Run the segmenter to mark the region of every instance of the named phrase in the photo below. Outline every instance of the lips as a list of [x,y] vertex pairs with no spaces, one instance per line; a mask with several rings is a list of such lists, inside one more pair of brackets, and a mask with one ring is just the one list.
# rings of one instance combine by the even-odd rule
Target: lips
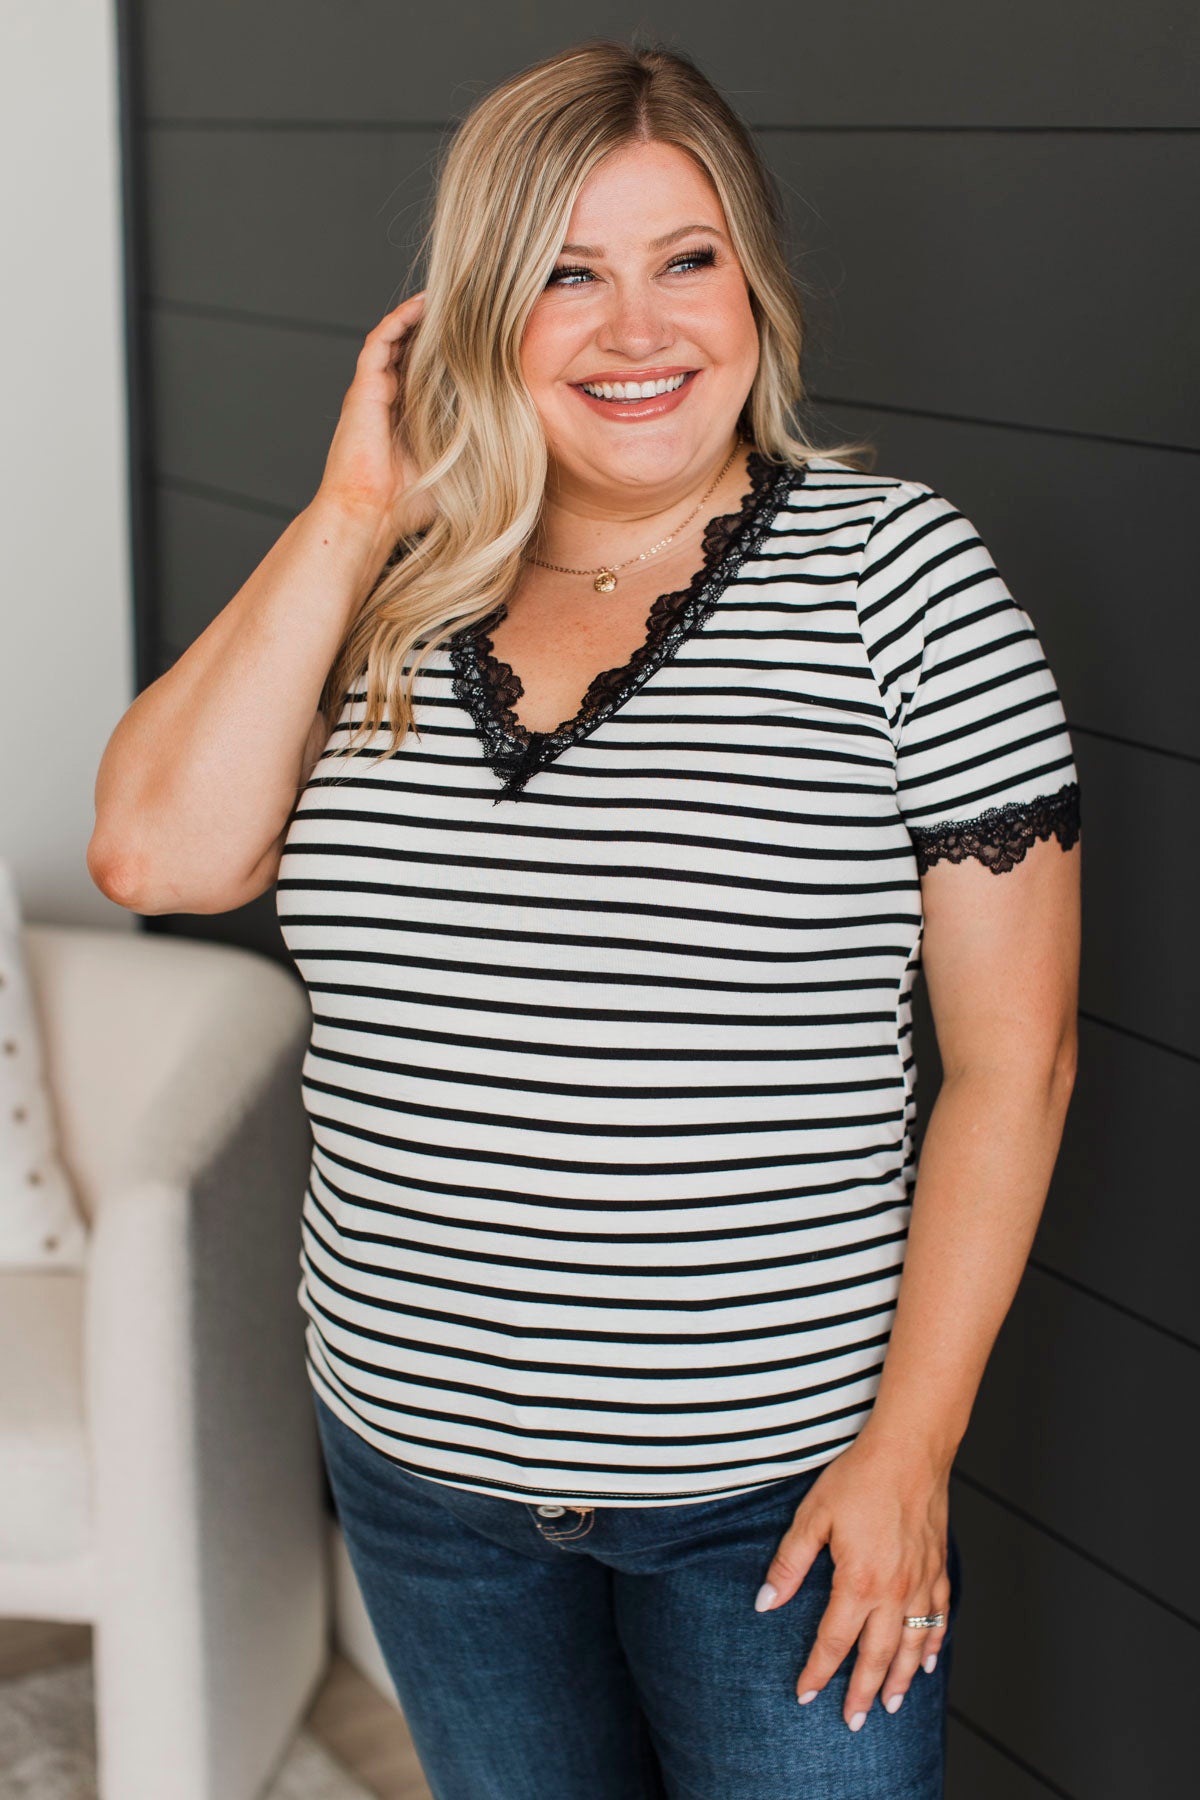
[[594,398],[620,403],[651,399],[662,394],[676,391],[683,385],[690,372],[684,371],[667,376],[611,382],[604,380],[589,381],[577,384]]
[[[584,383],[570,384],[580,401],[598,417],[612,421],[635,424],[660,418],[684,403],[701,371],[697,369],[676,369],[659,372],[647,370],[635,376],[617,376],[610,380],[603,375]],[[652,383],[653,391],[646,395],[641,390]]]

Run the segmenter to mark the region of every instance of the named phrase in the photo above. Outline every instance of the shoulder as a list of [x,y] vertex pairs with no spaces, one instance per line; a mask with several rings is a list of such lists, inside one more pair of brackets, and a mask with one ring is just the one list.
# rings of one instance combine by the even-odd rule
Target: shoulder
[[912,501],[944,499],[930,484],[918,479],[889,473],[859,470],[829,457],[817,455],[809,458],[804,466],[794,470],[789,499],[802,503],[811,511],[852,509],[873,516]]
[[771,521],[772,537],[791,539],[798,549],[804,543],[815,549],[824,543],[844,556],[848,551],[864,549],[877,528],[884,529],[893,519],[900,521],[915,513],[921,524],[939,517],[957,516],[957,509],[930,485],[918,479],[857,469],[829,457],[816,455],[786,473],[773,495],[777,506]]
[[974,527],[953,501],[922,479],[875,471],[861,471],[827,456],[815,455],[793,471],[773,523],[773,535],[807,541],[814,549],[823,544],[838,546],[842,555],[858,549],[867,567],[897,547],[951,527],[950,536],[975,538]]

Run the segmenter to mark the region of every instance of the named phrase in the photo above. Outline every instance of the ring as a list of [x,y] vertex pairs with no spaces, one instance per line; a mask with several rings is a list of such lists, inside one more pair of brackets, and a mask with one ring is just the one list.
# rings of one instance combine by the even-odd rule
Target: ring
[[938,1613],[937,1614],[907,1617],[903,1621],[905,1628],[924,1629],[940,1628],[946,1624],[946,1613]]

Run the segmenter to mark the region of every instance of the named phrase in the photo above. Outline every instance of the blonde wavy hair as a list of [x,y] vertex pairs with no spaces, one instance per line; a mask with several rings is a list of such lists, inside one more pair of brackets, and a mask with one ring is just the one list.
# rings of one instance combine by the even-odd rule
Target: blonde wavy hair
[[539,526],[548,469],[544,430],[522,373],[520,351],[525,324],[555,265],[579,188],[605,156],[630,143],[656,141],[677,146],[695,158],[716,189],[748,287],[761,345],[758,369],[739,422],[742,434],[769,461],[801,466],[815,454],[857,465],[874,457],[875,445],[861,440],[820,449],[806,438],[795,417],[804,394],[799,363],[805,330],[801,298],[787,265],[783,214],[773,180],[746,126],[697,67],[675,50],[596,40],[554,55],[506,80],[474,104],[441,157],[433,216],[418,258],[428,255],[423,316],[404,341],[395,430],[421,475],[410,495],[427,494],[436,512],[427,528],[402,537],[343,641],[321,694],[321,710],[332,731],[348,692],[367,674],[366,706],[343,748],[391,723],[391,742],[380,760],[395,754],[412,725],[414,678],[427,653],[459,627],[482,619],[513,591],[526,546]]

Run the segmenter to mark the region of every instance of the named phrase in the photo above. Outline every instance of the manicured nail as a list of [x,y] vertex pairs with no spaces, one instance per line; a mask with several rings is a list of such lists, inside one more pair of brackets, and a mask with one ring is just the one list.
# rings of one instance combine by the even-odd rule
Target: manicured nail
[[755,1601],[755,1610],[760,1612],[767,1610],[773,1606],[778,1597],[777,1589],[770,1582],[764,1582],[757,1593]]
[[818,1690],[809,1690],[798,1696],[798,1704],[805,1705],[811,1703],[817,1696]]
[[937,1655],[935,1653],[929,1655],[924,1661],[922,1665],[924,1671],[929,1674],[933,1673],[936,1667],[937,1661]]
[[892,1695],[885,1703],[885,1709],[889,1714],[893,1714],[898,1710],[902,1703],[904,1697],[903,1693]]
[[862,1728],[866,1720],[866,1713],[861,1711],[854,1714],[849,1722],[849,1729],[856,1732]]

